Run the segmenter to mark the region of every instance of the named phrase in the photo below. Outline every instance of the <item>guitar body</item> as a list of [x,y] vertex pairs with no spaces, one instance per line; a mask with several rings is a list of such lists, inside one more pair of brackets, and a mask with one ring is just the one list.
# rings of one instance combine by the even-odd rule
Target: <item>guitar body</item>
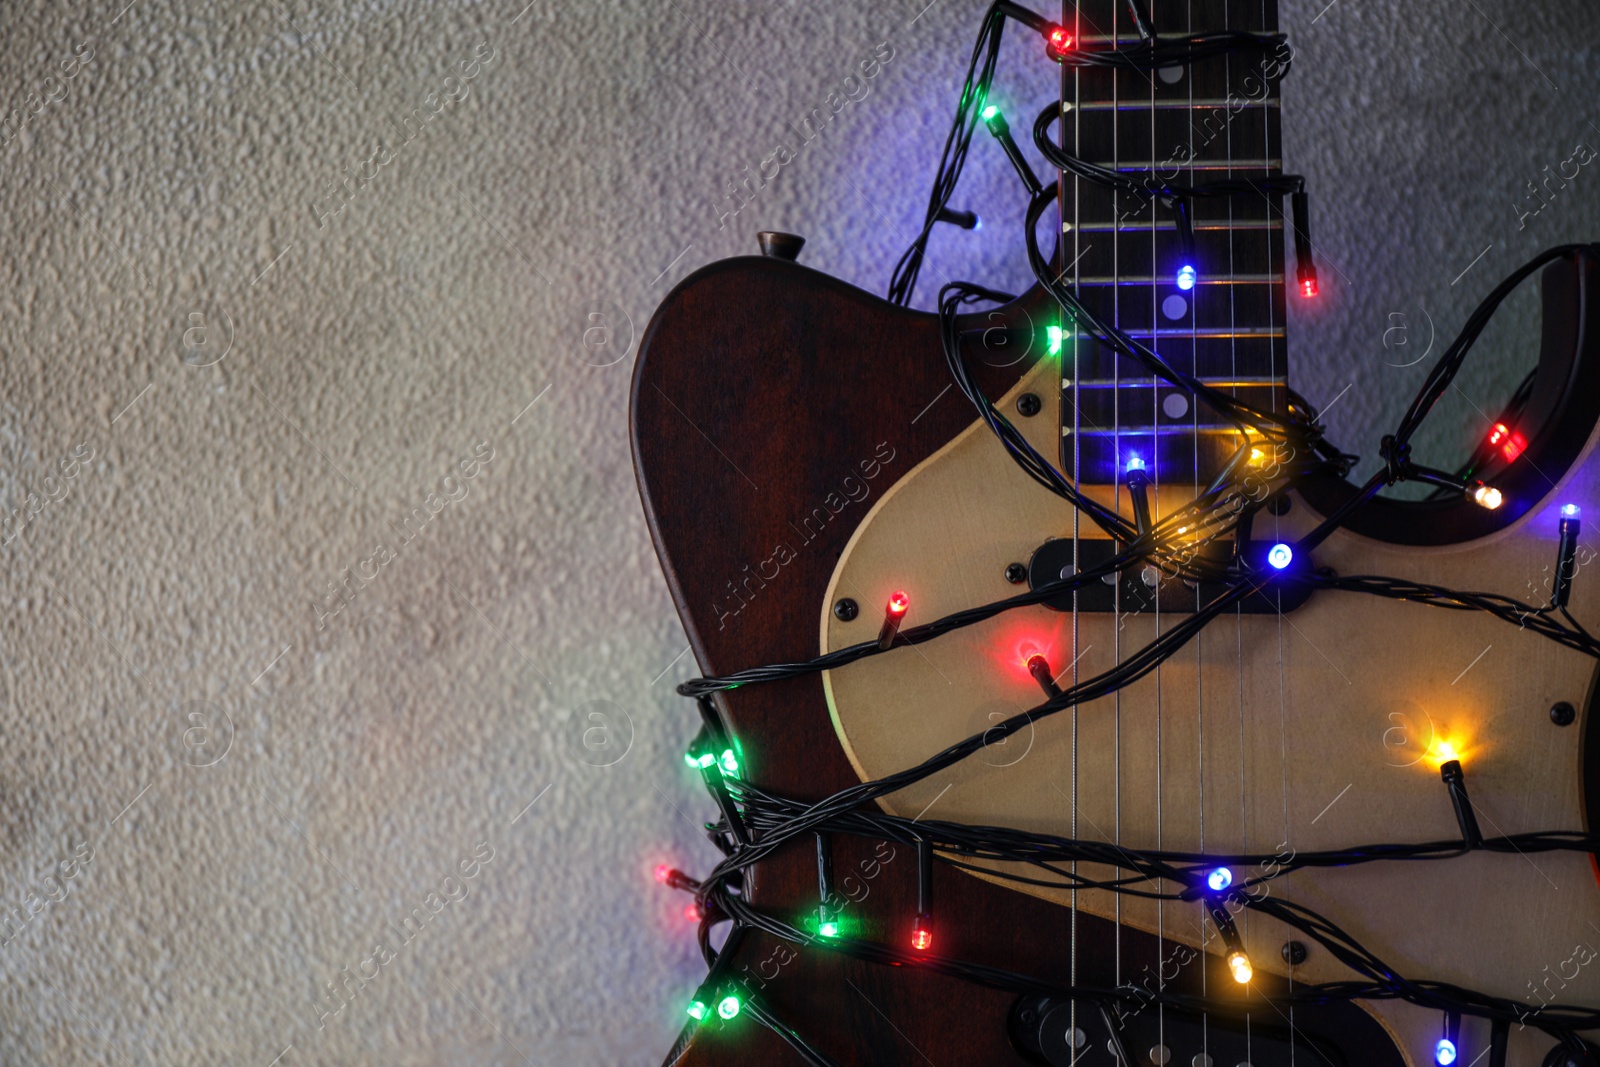
[[[909,626],[1005,598],[1110,548],[1101,531],[1022,473],[950,380],[937,316],[904,309],[775,255],[724,260],[694,273],[665,299],[643,336],[631,397],[635,468],[654,543],[700,669],[707,676],[800,661],[875,637],[891,592],[910,594]],[[1460,757],[1485,836],[1587,828],[1600,791],[1593,660],[1490,616],[1323,588],[1306,598],[1273,593],[1215,621],[1157,669],[1114,695],[1061,712],[881,802],[897,816],[994,825],[1139,848],[1282,856],[1368,844],[1460,840],[1439,768],[1449,745]],[[1249,908],[1235,916],[1256,975],[1246,987],[1231,981],[1218,932],[1199,904],[1023,886],[936,862],[935,953],[1056,984],[1208,998],[1207,1013],[1138,1002],[1117,1016],[960,981],[921,968],[860,963],[820,942],[796,946],[750,931],[726,971],[838,1064],[957,1064],[1426,1067],[1442,1016],[1398,1001],[1307,1004],[1288,1017],[1265,1001],[1298,985],[1355,978],[1323,948]],[[773,794],[810,802],[904,769],[1041,701],[1027,657],[1042,653],[1063,686],[1122,662],[1193,609],[1197,593],[1150,567],[1073,604],[1030,607],[833,671],[719,693],[714,705],[739,750],[739,775]],[[1197,198],[1186,245],[1158,201],[1064,180],[1058,262],[1083,304],[1210,386],[1279,416],[1288,408],[1282,196]],[[1450,982],[1529,1003],[1600,1004],[1600,888],[1587,855],[1478,853],[1444,860],[1301,870],[1255,889],[1318,910],[1405,977]],[[1576,256],[1547,269],[1545,348],[1519,463],[1483,469],[1506,488],[1507,506],[1492,520],[1456,497],[1423,505],[1377,500],[1298,564],[1547,601],[1561,503],[1600,504],[1593,403],[1600,390],[1600,285],[1591,259]],[[1062,317],[1054,298],[1039,290],[962,323],[974,384],[1087,495],[1130,516],[1120,466],[1135,453],[1151,461],[1156,519],[1196,497],[1233,433],[1142,367],[1068,330],[1063,353],[988,351],[980,340],[996,322],[1036,337]],[[1200,61],[1174,75],[1078,68],[1063,78],[1062,139],[1081,159],[1134,172],[1170,165],[1188,181],[1281,179],[1275,77],[1262,65]],[[832,865],[850,937],[906,945],[917,910],[917,857],[904,846],[834,835]],[[744,901],[800,927],[818,908],[817,854],[804,835],[746,870]],[[689,1027],[667,1061],[698,1065],[805,1062],[772,1032],[741,1017]],[[1254,517],[1255,543],[1294,542],[1352,491],[1341,479],[1308,479]],[[1275,5],[1243,0],[1195,0],[1187,29],[1272,29]],[[1126,3],[1093,0],[1074,36],[1101,44],[1133,35]],[[1510,1034],[1509,1067],[1541,1065],[1553,1041],[1531,1023]],[[1579,576],[1571,610],[1586,626],[1600,625],[1600,593]],[[1468,1018],[1460,1035],[1465,1064],[1488,1049],[1488,1025]],[[1175,284],[1173,266],[1192,256],[1214,269]],[[1175,165],[1166,147],[1187,137],[1188,153]]]
[[[716,263],[691,276],[665,301],[644,336],[633,388],[632,423],[636,471],[654,542],[697,661],[707,675],[816,656],[819,610],[827,603],[841,557],[873,506],[970,427],[973,412],[947,386],[934,315],[906,311],[795,263],[753,257]],[[818,1044],[842,1064],[1027,1063],[1008,1038],[1007,1017],[1017,997],[924,972],[871,966],[817,949],[795,949],[759,935],[745,940],[735,970],[792,1025],[820,1035]],[[1165,971],[1168,991],[1226,988],[1226,971],[1214,955],[1174,954],[1182,942],[1067,908],[941,866],[938,883],[939,949],[948,954],[1070,983],[1074,936],[1080,984],[1112,983],[1118,963],[1129,982]],[[740,689],[716,702],[742,749],[742,773],[767,790],[814,801],[860,781],[833,722],[823,680],[813,677]],[[903,940],[916,909],[916,860],[903,850],[885,861],[870,843],[837,840],[834,863],[860,935]],[[756,866],[747,894],[756,906],[799,918],[815,910],[817,899],[815,853],[797,845]],[[1342,1005],[1297,1014],[1296,1030],[1337,1035],[1349,1064],[1404,1064],[1386,1028],[1358,1008]],[[799,1063],[778,1039],[754,1026],[701,1027],[680,1062],[696,1064]],[[979,367],[978,381],[993,397],[1006,393],[1031,367]],[[901,737],[900,763],[913,763],[936,743],[920,729]],[[814,506],[837,512],[826,525],[803,524]],[[1264,974],[1258,991],[1288,988]],[[1284,1020],[1260,1019],[1263,1030]]]

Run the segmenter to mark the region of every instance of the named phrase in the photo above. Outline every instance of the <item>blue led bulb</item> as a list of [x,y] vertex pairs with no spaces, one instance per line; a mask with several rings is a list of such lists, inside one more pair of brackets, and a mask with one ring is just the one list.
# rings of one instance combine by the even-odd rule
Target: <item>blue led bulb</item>
[[1267,553],[1267,561],[1274,569],[1283,570],[1289,566],[1293,558],[1293,552],[1290,546],[1284,543],[1277,543]]
[[1176,285],[1179,290],[1190,291],[1196,283],[1197,273],[1193,265],[1185,264],[1178,269],[1176,277]]

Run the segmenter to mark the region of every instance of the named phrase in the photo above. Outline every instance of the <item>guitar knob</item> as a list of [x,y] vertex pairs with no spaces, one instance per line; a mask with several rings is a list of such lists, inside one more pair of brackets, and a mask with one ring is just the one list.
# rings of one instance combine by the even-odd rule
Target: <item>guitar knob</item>
[[805,238],[793,234],[775,231],[761,231],[756,235],[762,255],[792,261],[796,260],[805,243]]

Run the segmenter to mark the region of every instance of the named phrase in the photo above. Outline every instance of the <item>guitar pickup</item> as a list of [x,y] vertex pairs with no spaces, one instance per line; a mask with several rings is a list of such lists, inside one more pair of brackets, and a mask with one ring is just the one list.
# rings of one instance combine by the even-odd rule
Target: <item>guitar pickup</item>
[[[1223,582],[1186,580],[1141,558],[1103,579],[1044,601],[1045,606],[1068,613],[1076,606],[1078,612],[1132,615],[1156,612],[1191,614],[1229,590]],[[1298,557],[1279,570],[1265,563],[1271,544],[1247,540],[1242,554],[1248,559],[1260,561],[1254,590],[1238,602],[1237,610],[1244,614],[1274,614],[1292,611],[1311,598],[1310,584],[1293,580],[1296,575],[1309,573],[1311,560]],[[1061,539],[1048,539],[1033,553],[1028,566],[1028,581],[1031,589],[1107,564],[1123,547],[1110,539]],[[1214,541],[1199,546],[1196,560],[1223,568],[1232,563],[1234,542]]]

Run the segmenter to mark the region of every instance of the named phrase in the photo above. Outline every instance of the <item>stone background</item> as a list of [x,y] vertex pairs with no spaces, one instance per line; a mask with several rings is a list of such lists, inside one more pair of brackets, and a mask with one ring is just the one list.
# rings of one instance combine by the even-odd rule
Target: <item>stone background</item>
[[[494,2],[98,0],[68,6],[34,0],[10,5],[0,46],[0,107],[51,97],[0,149],[0,504],[26,512],[29,492],[49,501],[0,550],[0,902],[20,929],[0,946],[0,1061],[9,1064],[657,1064],[701,970],[682,904],[649,879],[658,860],[703,870],[713,855],[694,827],[711,809],[678,758],[697,718],[670,688],[693,670],[634,493],[625,425],[632,338],[670,287],[704,262],[752,251],[760,227],[804,233],[807,263],[879,292],[920,213],[982,5],[975,2]],[[1286,167],[1310,177],[1325,296],[1293,306],[1293,380],[1324,405],[1335,441],[1370,455],[1425,369],[1394,366],[1439,350],[1490,284],[1544,245],[1594,236],[1600,177],[1590,166],[1519,232],[1515,202],[1525,183],[1599,137],[1600,11],[1584,2],[1283,3],[1299,56],[1284,92]],[[982,232],[938,234],[927,271],[1023,287],[1017,188],[993,143],[980,137],[958,202],[982,208]],[[1418,450],[1448,467],[1536,354],[1533,302],[1509,307]],[[715,202],[883,41],[895,58],[752,204],[722,224]],[[1012,40],[996,96],[1032,113],[1053,75]],[[336,214],[329,184],[370,157],[379,136],[400,145]],[[391,128],[437,91],[458,95],[404,144]],[[411,539],[395,530],[433,492],[448,502]],[[591,313],[613,326],[609,346],[584,346]],[[429,919],[408,943],[390,931],[413,908]],[[353,991],[337,1015],[316,1006],[334,981]]]

